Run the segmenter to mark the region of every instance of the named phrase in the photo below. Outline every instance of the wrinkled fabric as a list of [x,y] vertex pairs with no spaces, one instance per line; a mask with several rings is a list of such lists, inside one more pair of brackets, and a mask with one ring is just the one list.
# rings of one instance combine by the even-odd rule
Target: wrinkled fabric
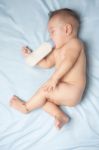
[[[99,36],[99,0],[64,0],[66,1],[60,0],[27,0],[0,0],[0,150],[66,150],[99,150],[99,84],[99,40],[98,42]],[[9,102],[12,96],[16,95],[25,100],[26,101],[37,91],[40,86],[46,82],[54,71],[54,68],[50,69],[44,69],[37,67],[30,68],[25,62],[21,52],[21,47],[27,45],[33,49],[36,49],[40,44],[49,39],[49,36],[47,28],[48,15],[49,11],[65,7],[70,8],[76,10],[80,14],[81,18],[81,28],[79,36],[85,43],[86,48],[87,64],[87,84],[85,92],[81,103],[75,107],[61,107],[70,117],[70,122],[64,126],[61,130],[57,130],[54,125],[54,118],[45,112],[42,108],[35,110],[28,114],[23,114],[14,109],[10,107]]]

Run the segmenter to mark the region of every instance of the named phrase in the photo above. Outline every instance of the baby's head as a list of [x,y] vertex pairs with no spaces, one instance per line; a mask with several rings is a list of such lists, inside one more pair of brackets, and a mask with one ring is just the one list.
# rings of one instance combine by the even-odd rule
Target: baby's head
[[50,12],[49,17],[48,28],[50,35],[50,36],[54,43],[56,47],[57,48],[58,48],[65,44],[67,40],[71,37],[76,37],[79,29],[80,24],[80,20],[79,17],[76,12],[70,9],[64,8],[62,9],[61,9]]

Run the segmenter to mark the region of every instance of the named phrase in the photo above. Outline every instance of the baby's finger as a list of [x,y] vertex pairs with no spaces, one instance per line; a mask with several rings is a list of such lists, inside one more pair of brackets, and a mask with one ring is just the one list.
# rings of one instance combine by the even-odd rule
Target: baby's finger
[[48,92],[52,91],[54,89],[51,87],[49,87]]
[[29,54],[32,52],[27,48],[26,47],[23,51],[24,53]]
[[52,92],[55,88],[53,85],[51,88],[51,90]]
[[48,85],[47,90],[49,93],[52,89],[52,87],[50,86],[49,87]]
[[42,89],[43,88],[47,87],[47,84],[43,84],[45,85],[42,85]]
[[53,90],[55,90],[56,86],[53,86]]
[[27,51],[26,47],[22,47],[22,53],[26,53]]
[[50,87],[49,88],[48,86],[47,91],[50,92]]
[[45,89],[43,90],[47,91],[48,87],[46,86],[42,88]]
[[30,47],[26,46],[26,48],[30,51],[28,52],[33,53],[33,51]]

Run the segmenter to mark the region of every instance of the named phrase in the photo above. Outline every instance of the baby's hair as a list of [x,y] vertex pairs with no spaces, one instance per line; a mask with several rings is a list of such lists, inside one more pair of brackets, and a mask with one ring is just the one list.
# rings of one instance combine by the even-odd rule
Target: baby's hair
[[73,10],[68,8],[61,8],[63,9],[59,9],[54,11],[50,11],[49,14],[49,21],[53,16],[58,15],[63,15],[65,17],[70,16],[68,17],[73,17],[78,23],[80,26],[80,18],[76,11]]

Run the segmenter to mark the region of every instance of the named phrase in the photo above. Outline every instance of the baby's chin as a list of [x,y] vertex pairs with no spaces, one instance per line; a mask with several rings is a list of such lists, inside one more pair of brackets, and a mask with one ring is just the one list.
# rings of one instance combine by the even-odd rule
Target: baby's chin
[[58,45],[60,44],[56,44],[55,47],[57,49],[61,48],[63,45],[63,44]]
[[54,40],[54,47],[57,49],[61,48],[64,44],[63,42],[58,43],[60,42],[55,42]]

